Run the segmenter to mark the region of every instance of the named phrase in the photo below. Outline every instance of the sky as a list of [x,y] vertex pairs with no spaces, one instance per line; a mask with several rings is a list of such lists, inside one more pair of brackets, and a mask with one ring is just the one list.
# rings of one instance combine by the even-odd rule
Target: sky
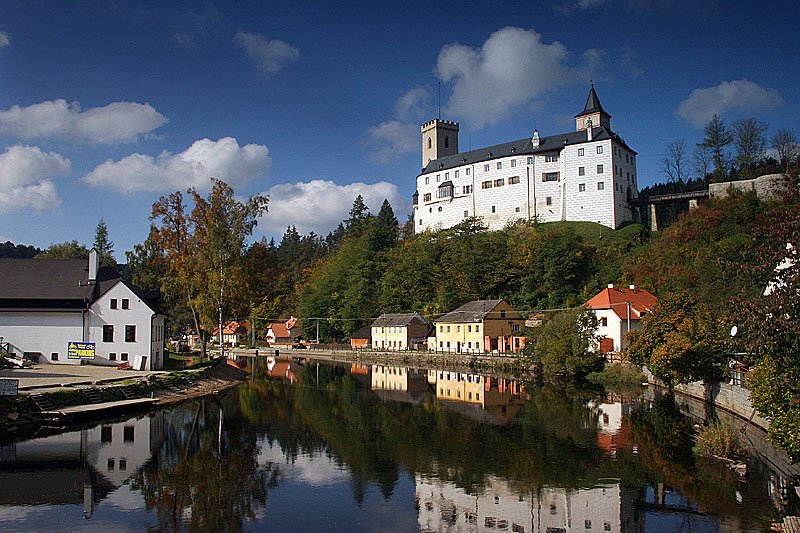
[[419,125],[437,116],[460,122],[459,148],[468,150],[528,137],[537,128],[543,137],[574,130],[574,115],[582,111],[592,80],[604,108],[612,115],[612,127],[638,154],[639,187],[662,181],[660,165],[668,142],[681,138],[691,146],[702,139],[704,123],[716,112],[726,124],[751,115],[768,124],[768,137],[782,127],[800,133],[800,41],[796,29],[800,5],[794,1],[568,0],[489,3],[411,1],[364,3],[235,0],[211,2],[92,0],[56,1],[3,0],[0,10],[0,240],[41,247],[74,239],[91,246],[98,221],[105,220],[118,259],[148,236],[150,208],[160,196],[194,187],[205,195],[213,177],[229,182],[241,199],[260,192],[270,196],[269,212],[260,219],[252,239],[280,237],[288,226],[325,236],[345,217],[358,193],[375,214],[386,197],[401,222],[407,218],[421,165]]

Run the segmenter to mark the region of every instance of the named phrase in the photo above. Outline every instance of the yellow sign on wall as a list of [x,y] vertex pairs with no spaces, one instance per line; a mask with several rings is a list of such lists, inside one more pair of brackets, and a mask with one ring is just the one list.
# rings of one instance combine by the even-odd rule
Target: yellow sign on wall
[[91,360],[95,359],[95,343],[81,342],[68,342],[68,349],[67,358],[74,360],[78,359],[83,360]]

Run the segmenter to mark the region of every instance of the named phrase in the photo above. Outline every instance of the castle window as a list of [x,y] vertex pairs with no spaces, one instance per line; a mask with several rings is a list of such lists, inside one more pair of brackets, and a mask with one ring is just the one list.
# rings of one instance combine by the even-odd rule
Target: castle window
[[582,167],[578,167],[578,175],[580,176],[584,176],[585,174],[585,167],[581,166]]
[[602,154],[603,152],[603,146],[597,146],[596,148],[597,154]]
[[454,178],[456,178],[456,180],[459,176],[459,170],[455,170],[454,174]]
[[437,190],[437,198],[445,198],[452,197],[454,188],[452,182],[448,181],[442,183]]
[[481,185],[482,189],[487,189],[492,188],[492,182],[489,180],[485,181],[483,181]]
[[436,181],[437,183],[440,182],[441,176],[442,175],[438,174],[436,176]]
[[445,136],[444,141],[444,146],[445,148],[449,148],[449,137],[447,136]]
[[547,198],[546,196],[546,205],[548,206],[552,205],[552,197],[548,196]]
[[499,170],[502,169],[502,162],[497,162],[497,167],[495,167]]
[[579,148],[578,151],[578,156],[584,156],[584,148]]
[[549,172],[547,173],[543,173],[542,176],[542,180],[543,182],[547,182],[558,181],[559,179],[559,172]]
[[470,174],[470,168],[466,168],[465,171],[465,173],[468,177]]
[[629,156],[626,152],[625,157],[626,163],[629,162]]
[[469,214],[468,210],[465,210],[464,213],[464,218],[466,218],[469,216],[468,212]]
[[445,180],[449,179],[449,172],[445,172]]
[[533,164],[533,157],[528,157],[527,160],[527,164],[529,165]]
[[558,162],[559,158],[557,154],[553,154],[555,155],[546,155],[545,158],[545,162]]
[[604,182],[598,182],[597,185],[597,190],[604,190]]
[[471,193],[472,189],[471,190],[471,185],[467,185],[462,187],[462,194],[467,194]]
[[597,166],[597,174],[602,174],[603,172],[603,166],[604,165],[600,164],[598,165]]
[[429,184],[429,176],[426,176],[425,179],[425,183],[426,185]]
[[431,201],[431,193],[425,193],[424,196],[424,201],[427,202]]
[[509,184],[516,184],[520,183],[520,177],[518,176],[513,176],[508,178],[510,179],[508,180]]
[[518,212],[516,213],[520,212],[520,207],[516,207],[515,210],[515,212]]
[[504,181],[506,181],[502,178],[494,180],[494,187],[500,187],[504,186]]
[[496,212],[496,206],[492,206],[491,208],[491,212],[494,213]]
[[513,159],[511,161],[511,168],[516,167],[516,161],[517,160]]
[[489,168],[490,166],[489,164],[485,164],[484,166],[484,170],[485,172],[489,172]]
[[578,190],[580,192],[585,192],[585,184],[581,183],[580,185],[579,183]]
[[429,136],[428,143],[428,148],[431,149],[432,147],[432,140]]

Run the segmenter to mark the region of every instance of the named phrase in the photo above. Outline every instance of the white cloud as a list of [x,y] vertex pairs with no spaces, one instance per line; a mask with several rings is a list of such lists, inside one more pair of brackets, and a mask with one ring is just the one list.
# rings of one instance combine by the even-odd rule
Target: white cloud
[[766,88],[743,78],[742,80],[724,81],[715,87],[701,88],[693,90],[687,99],[681,102],[677,110],[678,115],[697,126],[702,126],[710,120],[714,114],[721,115],[727,110],[751,111],[771,109],[785,102],[776,89]]
[[426,87],[415,87],[407,92],[399,98],[395,104],[394,111],[395,118],[402,121],[419,120],[426,118],[426,114],[430,114],[431,110],[428,101],[430,96],[429,91]]
[[7,32],[1,31],[0,32],[0,49],[4,48],[10,45],[10,36]]
[[620,58],[620,64],[623,69],[633,77],[639,77],[644,73],[643,69],[638,65],[636,52],[631,46],[623,46],[619,48]]
[[98,107],[81,110],[79,102],[68,103],[63,99],[39,102],[26,107],[15,105],[8,110],[0,111],[0,133],[22,138],[32,138],[53,137],[102,144],[123,143],[132,142],[165,124],[169,120],[150,105],[131,102],[114,102],[103,107]]
[[54,152],[47,153],[34,146],[15,145],[6,149],[6,153],[0,154],[0,212],[8,212],[19,209],[28,208],[41,210],[59,205],[62,201],[51,178],[63,176],[71,173],[71,164],[69,160]]
[[[466,118],[472,127],[478,128],[499,122],[521,106],[533,106],[538,97],[555,88],[582,78],[587,74],[585,69],[570,69],[566,64],[569,54],[565,46],[558,42],[544,44],[538,32],[515,27],[505,27],[491,34],[479,49],[456,43],[444,46],[439,53],[436,66],[436,74],[443,82],[452,83],[452,93],[445,110],[448,115]],[[596,49],[584,56],[585,61],[596,62],[603,57]]]
[[384,199],[388,199],[399,219],[403,219],[402,213],[406,205],[395,184],[383,181],[372,184],[360,182],[342,185],[326,180],[313,180],[308,182],[288,183],[274,185],[265,192],[269,197],[269,212],[260,219],[258,228],[269,234],[281,235],[288,226],[296,226],[301,235],[313,231],[321,236],[331,231],[343,220],[347,218],[355,198],[360,194],[373,214],[377,214]]
[[563,14],[569,14],[578,11],[585,11],[607,3],[610,0],[568,0],[554,6],[554,10]]
[[396,161],[401,155],[413,152],[419,149],[420,130],[418,125],[393,120],[389,120],[368,128],[365,143],[376,146],[374,157],[379,163],[386,164]]
[[138,153],[127,156],[117,161],[108,160],[98,166],[82,178],[84,182],[92,186],[110,187],[125,193],[144,191],[165,191],[195,187],[201,190],[209,189],[211,177],[223,180],[235,188],[244,184],[255,178],[267,176],[271,163],[267,146],[262,145],[248,144],[240,147],[236,139],[231,137],[225,137],[216,141],[205,138],[196,141],[184,151],[176,154],[164,151],[156,157]]
[[277,39],[267,41],[263,35],[238,31],[233,38],[233,43],[243,47],[246,53],[253,62],[256,68],[263,73],[272,74],[276,73],[281,70],[286,63],[297,61],[299,57],[299,50],[284,41]]

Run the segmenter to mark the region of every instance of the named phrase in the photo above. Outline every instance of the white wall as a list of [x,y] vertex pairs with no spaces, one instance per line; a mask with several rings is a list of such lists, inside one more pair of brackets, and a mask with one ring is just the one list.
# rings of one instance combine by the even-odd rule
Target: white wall
[[0,313],[0,336],[4,337],[4,342],[8,342],[25,352],[40,352],[47,360],[51,360],[52,354],[58,354],[57,362],[62,363],[67,362],[67,344],[71,341],[85,342],[89,340],[84,337],[83,324],[83,313],[79,311],[74,312],[6,312]]

